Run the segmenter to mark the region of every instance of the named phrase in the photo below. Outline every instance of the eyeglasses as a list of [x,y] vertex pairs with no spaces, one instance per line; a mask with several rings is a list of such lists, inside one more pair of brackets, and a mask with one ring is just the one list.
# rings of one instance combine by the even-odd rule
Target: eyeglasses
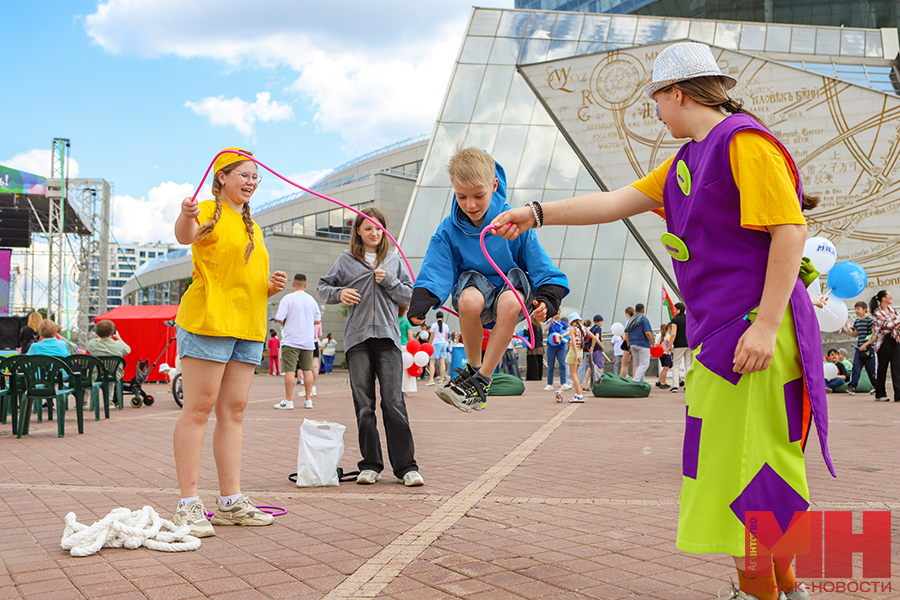
[[262,181],[262,177],[255,173],[245,172],[241,172],[236,175],[240,176],[245,183],[252,181],[253,183],[258,184]]

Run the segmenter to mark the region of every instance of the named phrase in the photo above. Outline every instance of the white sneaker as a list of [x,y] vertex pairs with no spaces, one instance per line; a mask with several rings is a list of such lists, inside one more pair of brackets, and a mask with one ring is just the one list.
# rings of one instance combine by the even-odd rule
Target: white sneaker
[[424,485],[424,480],[420,474],[416,471],[408,471],[404,476],[402,480],[403,484],[408,487],[415,487]]
[[567,391],[571,389],[572,389],[572,385],[568,383],[567,383],[560,385],[560,390],[563,391]]
[[313,407],[313,403],[311,399],[308,399],[304,401],[304,408],[307,409],[312,409]]
[[317,386],[313,385],[311,391],[311,396],[315,397],[316,395],[317,397],[316,387]]
[[381,479],[381,474],[373,470],[367,469],[361,472],[357,477],[356,483],[360,484],[373,484]]
[[543,388],[543,391],[552,391],[554,390],[554,386],[550,385],[548,385]]
[[289,400],[283,400],[274,406],[275,409],[290,410],[294,409],[293,401]]

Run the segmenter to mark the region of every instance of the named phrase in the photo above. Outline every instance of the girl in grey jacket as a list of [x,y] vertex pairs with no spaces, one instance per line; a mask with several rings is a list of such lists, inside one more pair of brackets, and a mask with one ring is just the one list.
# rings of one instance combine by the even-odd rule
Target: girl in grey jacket
[[[380,479],[384,464],[377,427],[375,382],[376,377],[380,383],[382,413],[390,463],[395,476],[407,486],[418,486],[424,484],[414,457],[414,445],[402,392],[402,354],[399,329],[399,305],[408,305],[411,298],[413,282],[396,253],[388,253],[388,241],[381,228],[358,214],[351,232],[350,249],[343,252],[325,277],[319,279],[318,292],[323,302],[330,304],[344,303],[349,309],[344,338],[344,345],[357,421],[361,459],[358,464],[360,472],[356,483],[371,484]],[[361,211],[386,228],[386,218],[378,208],[370,207]]]

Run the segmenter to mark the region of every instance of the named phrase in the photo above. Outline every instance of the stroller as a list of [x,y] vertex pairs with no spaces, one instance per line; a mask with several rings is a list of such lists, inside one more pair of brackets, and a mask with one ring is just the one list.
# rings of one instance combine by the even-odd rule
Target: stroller
[[143,405],[151,406],[154,402],[154,397],[148,394],[142,389],[142,385],[146,382],[150,369],[149,361],[141,358],[138,362],[134,377],[129,381],[123,382],[123,393],[132,394],[131,405],[134,408],[139,408]]

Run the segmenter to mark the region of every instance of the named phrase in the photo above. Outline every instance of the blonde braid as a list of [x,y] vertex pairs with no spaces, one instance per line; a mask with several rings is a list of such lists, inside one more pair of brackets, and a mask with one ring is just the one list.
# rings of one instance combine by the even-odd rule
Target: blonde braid
[[242,218],[245,225],[249,240],[244,253],[244,261],[246,265],[255,248],[253,222],[250,213],[249,204],[245,203],[242,208]]
[[221,215],[222,209],[222,203],[217,193],[215,197],[216,206],[212,221],[209,221],[201,225],[197,232],[194,242],[199,242],[212,232],[218,221]]

